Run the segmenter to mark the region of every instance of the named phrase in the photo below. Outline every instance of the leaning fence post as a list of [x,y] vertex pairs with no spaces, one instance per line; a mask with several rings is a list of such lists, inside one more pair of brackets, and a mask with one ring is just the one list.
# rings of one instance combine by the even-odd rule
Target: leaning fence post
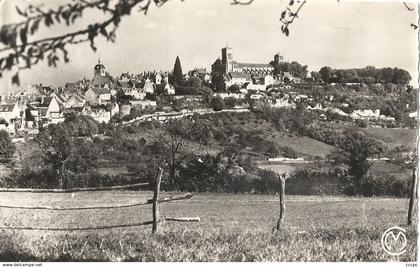
[[154,188],[153,205],[153,219],[152,234],[155,234],[157,230],[157,225],[160,219],[159,218],[159,213],[158,204],[160,188],[162,173],[163,173],[163,169],[159,167],[159,172],[156,181],[155,190]]
[[407,224],[410,225],[413,223],[413,218],[414,212],[417,187],[417,176],[416,169],[414,169],[412,174],[411,195],[410,193],[409,206],[408,213]]
[[280,174],[278,175],[280,187],[279,193],[280,207],[280,211],[279,218],[277,224],[277,228],[278,232],[280,230],[285,218],[285,208],[286,210],[285,203],[285,199],[284,201],[285,193],[285,183],[286,173],[285,173],[281,175]]

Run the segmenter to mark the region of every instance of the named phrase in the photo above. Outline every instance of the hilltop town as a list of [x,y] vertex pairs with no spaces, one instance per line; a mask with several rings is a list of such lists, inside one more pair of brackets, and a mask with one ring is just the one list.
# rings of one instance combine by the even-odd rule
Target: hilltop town
[[286,62],[281,54],[274,55],[273,60],[268,63],[241,63],[234,60],[234,49],[226,47],[221,50],[221,57],[215,60],[210,70],[198,67],[183,74],[180,62],[178,57],[173,71],[160,72],[156,71],[147,71],[137,74],[127,72],[114,76],[107,72],[105,64],[99,61],[93,68],[92,78],[67,83],[63,86],[36,84],[32,84],[13,93],[1,97],[0,114],[0,129],[5,129],[12,134],[36,134],[40,126],[62,122],[68,114],[86,115],[101,123],[132,121],[146,114],[156,114],[165,120],[165,115],[188,111],[192,112],[219,111],[224,109],[235,110],[255,109],[262,106],[295,108],[319,111],[319,117],[325,120],[339,116],[347,120],[360,121],[361,126],[368,122],[371,126],[384,127],[415,127],[416,107],[414,89],[408,84],[411,78],[405,70],[394,68],[377,69],[373,66],[364,69],[334,70],[327,66],[318,71],[308,72],[307,67],[296,62]]
[[387,1],[305,1],[249,0],[199,1],[139,0],[0,1],[0,151],[0,260],[9,266],[30,262],[79,262],[167,262],[402,262],[414,267],[418,249],[418,162],[419,90],[417,70],[418,62],[418,5],[409,2]]

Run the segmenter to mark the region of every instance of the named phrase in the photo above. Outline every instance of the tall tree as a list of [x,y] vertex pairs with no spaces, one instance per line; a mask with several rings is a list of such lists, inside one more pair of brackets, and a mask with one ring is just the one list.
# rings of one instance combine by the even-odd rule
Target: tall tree
[[40,149],[43,153],[41,156],[45,165],[50,167],[56,171],[60,185],[62,188],[70,186],[72,183],[71,176],[74,174],[79,174],[87,172],[95,166],[97,157],[98,157],[97,152],[92,142],[92,141],[77,137],[78,131],[74,129],[74,125],[70,125],[67,121],[62,123],[52,124],[38,133],[36,140],[40,147]]
[[187,159],[193,157],[194,155],[199,149],[196,145],[196,143],[192,141],[192,137],[197,135],[195,134],[196,128],[195,123],[188,119],[181,119],[177,120],[170,120],[161,128],[154,133],[155,145],[155,154],[160,156],[167,166],[169,173],[169,185],[171,189],[175,189],[177,183],[176,178],[176,172]]
[[321,68],[319,72],[323,81],[327,83],[330,82],[331,77],[332,73],[332,69],[330,67],[326,66],[325,66]]
[[368,138],[364,133],[357,131],[349,131],[344,134],[343,140],[340,142],[339,147],[334,150],[328,157],[331,160],[336,164],[343,164],[348,166],[349,175],[353,177],[355,182],[356,188],[360,188],[363,179],[371,167],[373,163],[371,160],[372,156],[379,155],[384,149],[384,145],[380,142],[374,139]]
[[173,85],[181,85],[183,81],[183,76],[181,64],[179,57],[177,55],[176,60],[174,66],[172,78],[172,81]]

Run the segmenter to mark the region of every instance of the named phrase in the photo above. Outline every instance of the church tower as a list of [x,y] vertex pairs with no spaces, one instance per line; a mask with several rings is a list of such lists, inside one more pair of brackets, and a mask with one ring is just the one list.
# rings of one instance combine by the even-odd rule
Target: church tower
[[283,56],[279,53],[278,53],[274,55],[274,63],[277,65],[282,62],[284,62],[284,60]]
[[103,77],[106,76],[105,66],[101,64],[100,60],[99,58],[97,66],[96,64],[94,68],[94,76],[100,77],[99,76]]
[[228,74],[229,72],[233,72],[233,52],[232,48],[226,47],[224,48],[222,48],[222,62],[225,67],[225,74]]

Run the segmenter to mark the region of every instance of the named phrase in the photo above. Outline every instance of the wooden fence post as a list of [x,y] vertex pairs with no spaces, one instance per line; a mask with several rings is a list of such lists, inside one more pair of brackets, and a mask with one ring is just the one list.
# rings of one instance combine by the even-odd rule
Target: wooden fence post
[[414,169],[412,175],[412,185],[409,203],[408,215],[407,219],[407,223],[408,225],[412,225],[413,221],[414,209],[415,202],[417,190],[417,180],[416,169]]
[[280,211],[279,218],[277,224],[277,230],[279,231],[285,219],[285,208],[286,210],[285,203],[285,183],[286,173],[282,174],[284,175],[278,175],[280,186],[279,194],[280,206]]
[[153,205],[153,219],[152,234],[155,234],[157,230],[157,225],[160,219],[159,217],[159,213],[158,204],[160,188],[161,180],[163,172],[163,169],[159,167],[159,172],[156,181],[155,190],[154,188]]

